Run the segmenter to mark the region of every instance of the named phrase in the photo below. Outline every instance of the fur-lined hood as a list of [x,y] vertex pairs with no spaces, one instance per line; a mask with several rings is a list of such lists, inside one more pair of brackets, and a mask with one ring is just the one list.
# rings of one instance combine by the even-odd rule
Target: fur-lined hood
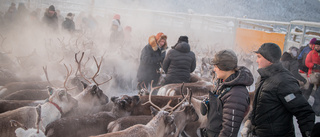
[[157,51],[158,50],[157,41],[156,43],[156,38],[153,34],[152,36],[150,36],[148,40],[148,44],[152,47],[153,51]]
[[162,39],[166,40],[165,41],[165,43],[163,49],[167,49],[167,37],[164,33],[160,32],[156,35],[157,44],[158,42],[159,44]]

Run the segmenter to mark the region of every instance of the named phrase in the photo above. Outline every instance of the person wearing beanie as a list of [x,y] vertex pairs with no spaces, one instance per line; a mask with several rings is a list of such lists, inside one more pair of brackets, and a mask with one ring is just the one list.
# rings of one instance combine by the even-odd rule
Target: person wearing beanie
[[[246,125],[241,132],[243,135],[248,134],[247,131],[251,131],[254,136],[265,137],[295,137],[295,128],[293,122],[293,116],[295,116],[299,125],[300,132],[301,132],[303,137],[309,137],[315,121],[315,114],[311,107],[305,98],[302,96],[298,82],[289,71],[282,66],[281,62],[279,62],[281,54],[281,50],[277,44],[273,43],[264,43],[256,52],[257,58],[256,62],[258,63],[259,69],[257,70],[260,75],[256,84],[256,88],[253,103],[253,107],[246,122]],[[247,129],[252,126],[251,130]]]
[[184,42],[189,43],[188,38],[187,36],[180,36],[177,43],[173,46],[170,48],[174,49],[177,45],[179,43]]
[[142,49],[140,57],[140,62],[137,74],[138,85],[137,86],[138,89],[141,90],[140,84],[146,84],[146,86],[150,86],[152,79],[153,81],[153,85],[151,86],[155,87],[157,85],[160,75],[159,70],[162,63],[163,59],[161,56],[161,51],[158,45],[155,35],[151,35],[148,40],[148,44]]
[[164,85],[168,84],[177,83],[184,83],[182,82],[189,83],[190,81],[190,73],[191,73],[195,70],[196,66],[196,61],[195,54],[190,50],[190,46],[187,42],[182,42],[177,45],[175,49],[170,49],[164,59],[163,64],[163,69],[166,74],[166,76],[164,79]]
[[206,128],[206,134],[210,137],[237,137],[242,121],[249,109],[250,100],[249,99],[249,93],[246,87],[252,85],[254,80],[252,74],[249,69],[243,66],[238,66],[238,59],[234,51],[230,50],[222,50],[215,54],[213,59],[210,64],[214,66],[215,75],[214,88],[212,91],[209,91],[209,99],[202,102],[200,110],[202,115],[207,115],[208,122]]
[[75,31],[75,24],[73,20],[74,18],[74,14],[70,13],[68,13],[66,19],[65,17],[65,21],[63,21],[62,25],[63,29],[67,30],[67,31],[71,32]]
[[308,73],[308,67],[306,67],[305,62],[306,57],[309,52],[313,49],[315,41],[317,40],[316,38],[312,38],[307,46],[304,46],[302,50],[299,54],[298,59],[297,57],[299,64],[299,69],[304,73]]
[[42,17],[42,22],[48,26],[50,28],[54,30],[57,30],[58,28],[58,20],[57,13],[55,11],[55,7],[52,5],[50,6],[49,7],[44,14],[43,19]]

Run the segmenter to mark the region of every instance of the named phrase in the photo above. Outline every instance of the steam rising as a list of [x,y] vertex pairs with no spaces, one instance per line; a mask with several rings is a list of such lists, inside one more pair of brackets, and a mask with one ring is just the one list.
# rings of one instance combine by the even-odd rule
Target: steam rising
[[[14,21],[0,24],[0,31],[1,67],[2,71],[6,70],[12,74],[21,81],[40,80],[45,81],[45,77],[41,67],[48,66],[48,74],[51,80],[58,80],[63,81],[67,72],[62,64],[71,64],[74,72],[78,69],[74,59],[74,53],[85,52],[85,56],[82,63],[85,67],[83,71],[85,75],[89,78],[93,76],[97,69],[93,57],[94,56],[99,60],[103,57],[102,67],[97,80],[102,81],[109,79],[111,75],[113,78],[110,82],[101,86],[101,88],[107,95],[122,94],[122,93],[137,94],[135,90],[137,83],[136,76],[139,63],[140,52],[147,43],[149,36],[162,32],[168,36],[168,44],[169,50],[177,41],[180,35],[184,35],[188,36],[191,49],[196,54],[198,69],[200,68],[202,58],[211,58],[215,52],[222,49],[231,48],[240,54],[244,54],[233,45],[234,36],[233,31],[234,23],[229,19],[219,20],[206,16],[195,15],[192,9],[185,9],[190,13],[176,13],[172,14],[147,10],[144,9],[152,9],[157,11],[174,9],[179,1],[171,3],[160,2],[150,7],[148,5],[156,2],[144,1],[114,1],[110,2],[102,1],[96,1],[93,7],[87,1],[87,8],[79,9],[79,5],[83,6],[84,1],[79,1],[78,5],[70,2],[68,7],[58,2],[55,5],[56,9],[61,11],[61,15],[65,15],[69,12],[75,13],[74,21],[76,25],[77,32],[70,33],[61,29],[61,19],[58,30],[54,30],[46,26],[41,20],[45,10],[51,4],[45,3],[41,6],[31,4],[27,12],[21,13],[19,18]],[[112,19],[115,14],[120,14],[121,27],[131,26],[132,30],[131,34],[124,34],[132,37],[127,38],[122,44],[110,44],[109,38],[111,31]],[[84,25],[83,18],[91,18],[94,23],[91,27]],[[32,10],[39,12],[37,18],[32,18],[30,14]],[[110,9],[103,8],[105,4],[114,4],[112,5],[107,5]],[[1,11],[6,12],[9,6],[7,2],[7,7]],[[34,8],[41,8],[37,10]]]

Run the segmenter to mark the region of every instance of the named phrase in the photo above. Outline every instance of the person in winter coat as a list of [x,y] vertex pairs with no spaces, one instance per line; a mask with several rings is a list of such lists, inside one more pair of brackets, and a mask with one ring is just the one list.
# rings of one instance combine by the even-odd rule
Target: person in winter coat
[[[148,87],[152,80],[154,81],[152,86],[155,87],[158,82],[160,75],[160,73],[158,73],[160,68],[160,64],[162,63],[163,59],[163,58],[161,55],[162,49],[166,49],[165,45],[162,41],[162,45],[157,43],[156,36],[153,35],[149,37],[148,44],[142,49],[140,57],[140,62],[137,75],[138,84],[137,88],[140,89],[140,86],[138,86],[142,83],[145,83]],[[162,36],[165,41],[167,37],[165,35]]]
[[190,50],[190,46],[189,44],[185,42],[181,42],[176,45],[174,49],[169,50],[163,62],[163,69],[166,74],[165,81],[164,85],[165,84],[178,83],[184,83],[182,82],[189,83],[190,81],[190,73],[191,73],[195,70],[196,66],[196,61],[195,54],[191,51]]
[[[260,76],[258,82],[256,83],[256,87],[252,110],[247,121],[243,130],[244,131],[251,125],[252,126],[251,130],[246,131],[252,131],[252,134],[259,137],[294,137],[295,135],[293,120],[293,116],[295,116],[301,132],[303,137],[309,137],[314,124],[315,118],[315,114],[311,107],[307,101],[302,95],[299,86],[298,82],[289,71],[282,66],[281,62],[279,62],[281,55],[281,50],[277,44],[271,43],[265,43],[255,52],[257,56],[258,70]],[[241,131],[242,134],[246,132]]]
[[16,4],[12,2],[11,5],[6,13],[5,12],[4,18],[7,24],[10,24],[14,22],[16,18],[17,14]]
[[308,67],[306,67],[305,63],[306,57],[310,51],[311,51],[314,46],[315,41],[317,40],[316,38],[312,38],[307,46],[304,48],[303,49],[300,53],[297,59],[298,59],[299,65],[299,69],[304,72],[307,73],[308,73]]
[[42,22],[46,24],[46,25],[54,30],[57,30],[59,26],[58,27],[58,22],[57,13],[55,12],[55,8],[52,4],[46,11],[44,14],[43,19],[42,17]]
[[298,48],[294,47],[290,47],[288,51],[289,52],[284,52],[283,55],[282,55],[280,60],[284,68],[285,68],[290,71],[297,80],[299,80],[300,85],[302,85],[306,84],[307,80],[299,74],[299,72],[298,68],[299,64],[297,60]]
[[66,30],[70,32],[71,32],[75,31],[75,24],[73,20],[74,16],[74,14],[70,13],[68,13],[66,19],[65,17],[65,21],[62,23],[62,27]]
[[310,52],[308,54],[305,61],[306,66],[309,68],[308,75],[309,75],[313,72],[320,72],[320,54],[319,56],[320,52],[320,40],[316,40],[318,41],[315,41],[314,46]]
[[214,70],[216,74],[216,79],[214,83],[214,90],[209,92],[209,101],[205,101],[201,106],[201,111],[202,115],[207,114],[208,123],[206,127],[206,132],[208,137],[237,137],[241,124],[249,108],[250,100],[248,91],[246,87],[252,85],[254,80],[252,74],[249,69],[243,66],[238,66],[238,60],[236,54],[231,50],[223,50],[215,54],[214,58],[211,63],[214,65]]
[[121,15],[118,14],[114,15],[112,22],[111,30],[110,39],[110,44],[122,44],[124,41],[124,35],[120,20],[120,16]]

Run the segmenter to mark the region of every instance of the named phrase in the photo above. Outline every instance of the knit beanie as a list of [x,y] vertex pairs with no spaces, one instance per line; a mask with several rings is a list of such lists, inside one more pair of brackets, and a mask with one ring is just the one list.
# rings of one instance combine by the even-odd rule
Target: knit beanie
[[261,54],[264,58],[273,63],[275,63],[279,62],[279,61],[281,57],[282,52],[280,48],[277,44],[273,43],[263,43],[265,44],[261,45],[259,49],[257,50],[259,51],[255,51],[253,52]]
[[50,6],[49,7],[49,11],[55,11],[55,7],[52,5]]
[[310,44],[316,44],[314,43],[318,40],[316,38],[312,38],[309,43]]

